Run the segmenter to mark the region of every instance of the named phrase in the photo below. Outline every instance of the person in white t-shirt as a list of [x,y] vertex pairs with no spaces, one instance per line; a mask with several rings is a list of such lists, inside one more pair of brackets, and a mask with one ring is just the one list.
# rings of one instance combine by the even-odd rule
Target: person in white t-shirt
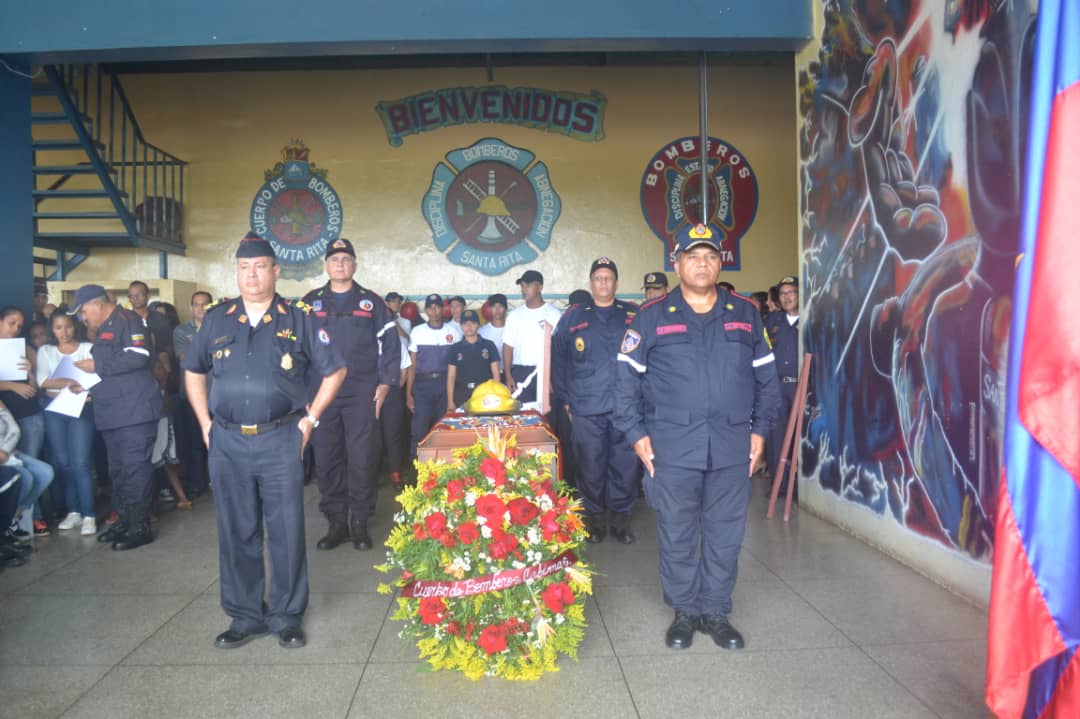
[[461,296],[454,296],[449,299],[449,306],[451,315],[450,319],[444,321],[444,325],[453,329],[459,334],[463,335],[463,330],[461,326],[461,318],[466,306],[466,300]]
[[[524,383],[544,360],[544,322],[555,328],[561,316],[561,312],[543,299],[542,293],[544,281],[542,274],[535,270],[526,270],[518,280],[524,303],[508,314],[504,331],[502,352],[504,375],[507,385],[512,392],[516,392],[518,383]],[[517,398],[524,404],[537,401],[537,385],[539,377],[537,372]]]
[[503,339],[508,309],[508,304],[506,296],[500,293],[489,295],[486,304],[490,311],[491,317],[490,321],[480,327],[479,333],[482,338],[490,340],[498,349],[501,366]]

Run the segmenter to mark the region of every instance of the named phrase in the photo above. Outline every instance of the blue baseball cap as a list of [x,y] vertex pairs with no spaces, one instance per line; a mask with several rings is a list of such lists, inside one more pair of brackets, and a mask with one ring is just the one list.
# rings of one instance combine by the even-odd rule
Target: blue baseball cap
[[680,253],[684,252],[694,247],[702,245],[708,246],[719,252],[720,247],[713,230],[709,226],[698,223],[697,225],[684,225],[679,231],[675,240],[675,252]]
[[460,324],[463,324],[467,322],[472,322],[480,324],[480,319],[478,314],[475,310],[469,309],[463,312],[460,320]]
[[103,286],[95,284],[88,284],[76,289],[73,305],[67,312],[68,315],[76,315],[80,310],[83,304],[90,301],[108,297],[107,293]]

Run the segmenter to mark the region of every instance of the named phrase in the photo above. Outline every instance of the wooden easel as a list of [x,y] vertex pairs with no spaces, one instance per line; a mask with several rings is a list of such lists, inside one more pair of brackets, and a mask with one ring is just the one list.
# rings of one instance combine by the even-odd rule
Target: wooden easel
[[789,521],[797,477],[799,454],[812,354],[806,352],[799,376],[796,393],[788,419],[780,456],[777,466],[773,468],[773,479],[767,514],[767,519],[773,519],[775,507],[783,480],[783,474],[786,469],[788,477],[784,515],[784,522]]

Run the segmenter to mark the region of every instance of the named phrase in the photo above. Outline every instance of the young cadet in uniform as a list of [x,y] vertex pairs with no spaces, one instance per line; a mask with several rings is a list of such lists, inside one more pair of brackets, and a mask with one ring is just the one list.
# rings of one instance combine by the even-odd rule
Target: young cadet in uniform
[[609,511],[613,538],[624,545],[636,541],[628,525],[637,493],[638,460],[624,433],[614,426],[612,416],[614,405],[613,394],[620,341],[637,310],[634,304],[617,300],[618,270],[613,261],[603,256],[592,263],[589,274],[592,297],[583,304],[571,306],[562,316],[555,332],[552,346],[553,386],[570,419],[570,432],[576,471],[576,485],[584,506],[589,542],[598,543],[606,537]]
[[[253,233],[247,234],[236,251],[239,298],[224,302],[208,312],[183,362],[188,397],[209,450],[209,466],[218,523],[221,606],[232,621],[228,630],[216,636],[215,647],[233,649],[268,631],[276,633],[282,648],[299,648],[307,643],[300,623],[309,599],[304,524],[302,453],[314,429],[347,375],[345,361],[331,346],[331,336],[325,328],[316,329],[303,309],[286,303],[275,291],[280,272],[272,246]],[[305,378],[309,366],[324,379],[311,403]],[[264,532],[270,561],[270,587],[265,605]],[[208,397],[207,374],[214,376]]]
[[[502,354],[505,383],[512,392],[516,391],[518,383],[524,382],[543,362],[544,352],[544,322],[555,328],[562,313],[551,304],[545,302],[542,295],[544,279],[540,271],[526,270],[516,282],[520,287],[524,303],[508,314],[504,333]],[[518,397],[523,404],[537,401],[537,379],[535,376]]]
[[325,328],[333,338],[335,349],[345,360],[348,372],[341,388],[312,433],[316,476],[320,494],[319,508],[329,521],[328,533],[317,542],[317,549],[332,550],[351,537],[354,549],[367,550],[373,546],[366,525],[374,512],[376,495],[376,477],[380,456],[379,430],[377,422],[390,389],[399,383],[401,348],[396,319],[379,296],[354,281],[357,265],[354,247],[348,239],[340,238],[328,244],[324,260],[329,283],[304,295],[302,302],[310,308],[310,317],[316,330]]
[[448,404],[446,379],[451,347],[462,338],[455,329],[444,325],[442,314],[443,302],[439,294],[430,294],[425,301],[425,313],[428,318],[427,324],[417,326],[411,332],[409,349],[413,365],[408,368],[406,395],[406,403],[413,415],[411,426],[410,457],[415,458],[418,443],[445,412]]
[[453,345],[450,350],[446,384],[447,388],[447,412],[452,412],[467,401],[478,384],[490,379],[500,382],[499,373],[498,350],[492,342],[479,336],[478,332],[480,325],[479,314],[474,310],[465,310],[462,314],[460,322],[463,333],[463,339]]
[[403,485],[402,471],[406,464],[408,447],[408,428],[405,392],[407,370],[411,363],[408,347],[411,328],[411,323],[399,314],[404,298],[401,294],[392,291],[385,296],[385,302],[397,322],[397,332],[400,348],[401,361],[399,365],[399,384],[390,387],[379,418],[383,450],[386,456],[390,480],[396,488]]
[[647,500],[657,513],[660,577],[665,600],[676,615],[665,636],[666,645],[680,650],[690,647],[695,629],[708,634],[721,648],[736,649],[745,646],[741,634],[728,622],[750,495],[749,475],[760,457],[780,399],[773,355],[756,308],[749,300],[716,287],[721,265],[719,247],[710,228],[700,225],[682,230],[677,237],[675,269],[681,285],[666,296],[643,305],[624,336],[618,356],[619,369],[615,390],[615,426],[626,434],[647,471],[643,482]]
[[777,286],[781,310],[769,314],[764,321],[774,350],[776,370],[779,379],[781,400],[778,416],[766,443],[767,469],[776,473],[787,423],[796,392],[799,369],[799,309],[798,278],[786,275]]
[[661,272],[652,272],[644,276],[643,286],[646,302],[666,295],[668,291],[668,280],[665,273]]
[[77,290],[71,315],[81,314],[86,325],[95,332],[90,359],[75,361],[75,367],[98,374],[102,380],[90,390],[93,401],[96,428],[101,432],[106,445],[113,496],[112,500],[120,521],[98,534],[98,541],[112,543],[112,549],[120,551],[138,547],[154,541],[149,524],[149,512],[153,496],[151,456],[157,432],[157,424],[164,411],[163,398],[153,373],[152,340],[145,322],[134,312],[118,306],[100,285],[85,285]]

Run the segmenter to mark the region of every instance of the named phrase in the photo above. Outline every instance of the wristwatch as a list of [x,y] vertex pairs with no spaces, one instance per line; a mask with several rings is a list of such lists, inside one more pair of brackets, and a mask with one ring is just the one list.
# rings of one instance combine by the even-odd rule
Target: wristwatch
[[309,423],[313,429],[318,427],[320,423],[318,419],[310,414],[308,414],[303,418],[309,421]]

